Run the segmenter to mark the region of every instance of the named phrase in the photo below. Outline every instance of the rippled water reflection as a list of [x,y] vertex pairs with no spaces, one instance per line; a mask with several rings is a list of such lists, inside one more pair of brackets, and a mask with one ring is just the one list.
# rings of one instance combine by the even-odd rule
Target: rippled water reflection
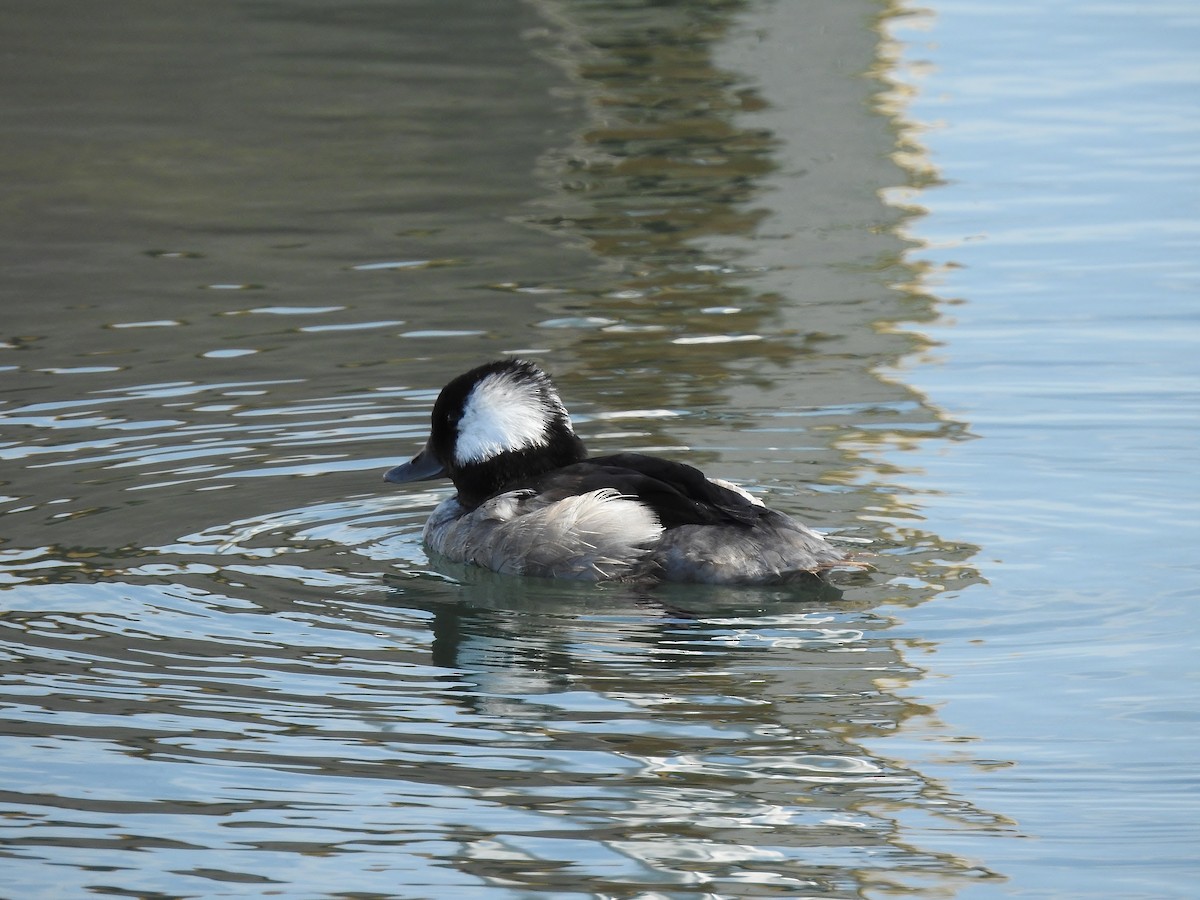
[[[954,863],[894,847],[889,807],[898,804],[971,819],[919,776],[863,751],[859,738],[888,733],[922,710],[877,683],[916,674],[886,634],[887,620],[862,603],[784,594],[684,589],[633,594],[627,588],[512,584],[512,580],[464,572],[462,585],[414,570],[385,579],[352,573],[331,545],[415,551],[416,516],[381,536],[377,511],[341,507],[190,536],[182,545],[145,552],[94,584],[55,583],[22,590],[22,610],[7,616],[9,658],[23,673],[10,695],[21,730],[6,740],[10,774],[26,786],[8,820],[15,859],[36,859],[54,846],[69,847],[78,890],[111,883],[160,889],[174,872],[223,882],[304,884],[306,890],[338,892],[350,854],[360,891],[417,896],[434,885],[520,884],[570,894],[690,886],[720,892],[760,883],[772,889],[842,891],[896,866],[942,872]],[[128,864],[138,877],[92,875],[92,866],[124,868],[112,852],[143,849],[150,856]],[[281,563],[283,542],[315,545],[325,568],[302,557]],[[174,565],[159,561],[184,549],[190,562]]]

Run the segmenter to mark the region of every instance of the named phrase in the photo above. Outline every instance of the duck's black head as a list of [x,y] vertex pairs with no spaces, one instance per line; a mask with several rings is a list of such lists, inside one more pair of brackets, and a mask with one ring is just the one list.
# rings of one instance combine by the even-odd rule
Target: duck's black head
[[424,449],[411,461],[388,471],[384,476],[387,481],[402,482],[449,476],[458,490],[460,503],[471,508],[507,487],[586,458],[586,450],[574,431],[568,414],[550,378],[533,363],[522,360],[502,360],[482,365],[456,378],[444,387],[433,407],[431,434]]

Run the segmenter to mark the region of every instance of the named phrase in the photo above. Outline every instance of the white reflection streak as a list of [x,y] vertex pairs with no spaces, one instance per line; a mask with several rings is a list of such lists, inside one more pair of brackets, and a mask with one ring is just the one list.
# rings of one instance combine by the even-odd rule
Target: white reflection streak
[[847,756],[805,754],[792,757],[779,755],[739,757],[724,763],[708,760],[694,754],[681,754],[669,757],[636,756],[625,754],[626,758],[633,759],[643,764],[643,774],[659,778],[684,774],[758,780],[790,780],[811,783],[835,783],[871,776],[873,780],[895,780],[885,775],[880,767],[866,759]]
[[820,644],[830,644],[847,645],[859,643],[863,640],[864,634],[861,630],[849,629],[807,629],[807,635],[792,634],[777,636],[763,634],[750,630],[738,630],[726,635],[713,636],[709,642],[713,644],[729,647],[741,647],[758,646],[788,649],[798,649]]

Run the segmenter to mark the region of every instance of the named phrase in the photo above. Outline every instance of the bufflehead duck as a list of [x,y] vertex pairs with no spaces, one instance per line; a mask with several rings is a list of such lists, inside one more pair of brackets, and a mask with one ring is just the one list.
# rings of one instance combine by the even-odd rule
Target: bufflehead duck
[[764,504],[733,484],[708,477],[689,465],[637,453],[589,457],[550,378],[532,362],[506,359],[482,365],[450,381],[433,406],[431,434],[423,450],[410,461],[386,471],[385,480],[399,483],[449,477],[458,493],[439,504],[423,529],[426,546],[452,561],[472,563],[500,573],[592,580],[659,580],[724,584],[774,584],[854,563],[813,530]]

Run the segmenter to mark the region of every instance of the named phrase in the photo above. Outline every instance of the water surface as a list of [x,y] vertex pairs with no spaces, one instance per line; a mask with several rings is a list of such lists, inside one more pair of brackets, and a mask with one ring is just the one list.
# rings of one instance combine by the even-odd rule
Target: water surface
[[[10,128],[2,236],[6,353],[0,373],[3,475],[3,887],[14,896],[703,897],[784,896],[1187,896],[1195,855],[1193,563],[1181,550],[1195,530],[1194,383],[1194,214],[1165,172],[1195,170],[1196,131],[1187,122],[1190,56],[1161,39],[1196,28],[1195,18],[1170,5],[1136,14],[1074,5],[1070,47],[1035,15],[998,23],[975,4],[942,4],[921,16],[878,4],[533,2],[145,5],[109,17],[67,0],[13,13],[1,112]],[[596,452],[648,449],[704,466],[823,529],[874,564],[818,590],[631,588],[510,579],[429,561],[419,531],[446,487],[382,485],[381,471],[421,445],[437,388],[480,360],[518,353],[553,371],[583,436]],[[1097,52],[1122,62],[1098,82],[1086,60]],[[1034,74],[1010,72],[1017,45]]]

